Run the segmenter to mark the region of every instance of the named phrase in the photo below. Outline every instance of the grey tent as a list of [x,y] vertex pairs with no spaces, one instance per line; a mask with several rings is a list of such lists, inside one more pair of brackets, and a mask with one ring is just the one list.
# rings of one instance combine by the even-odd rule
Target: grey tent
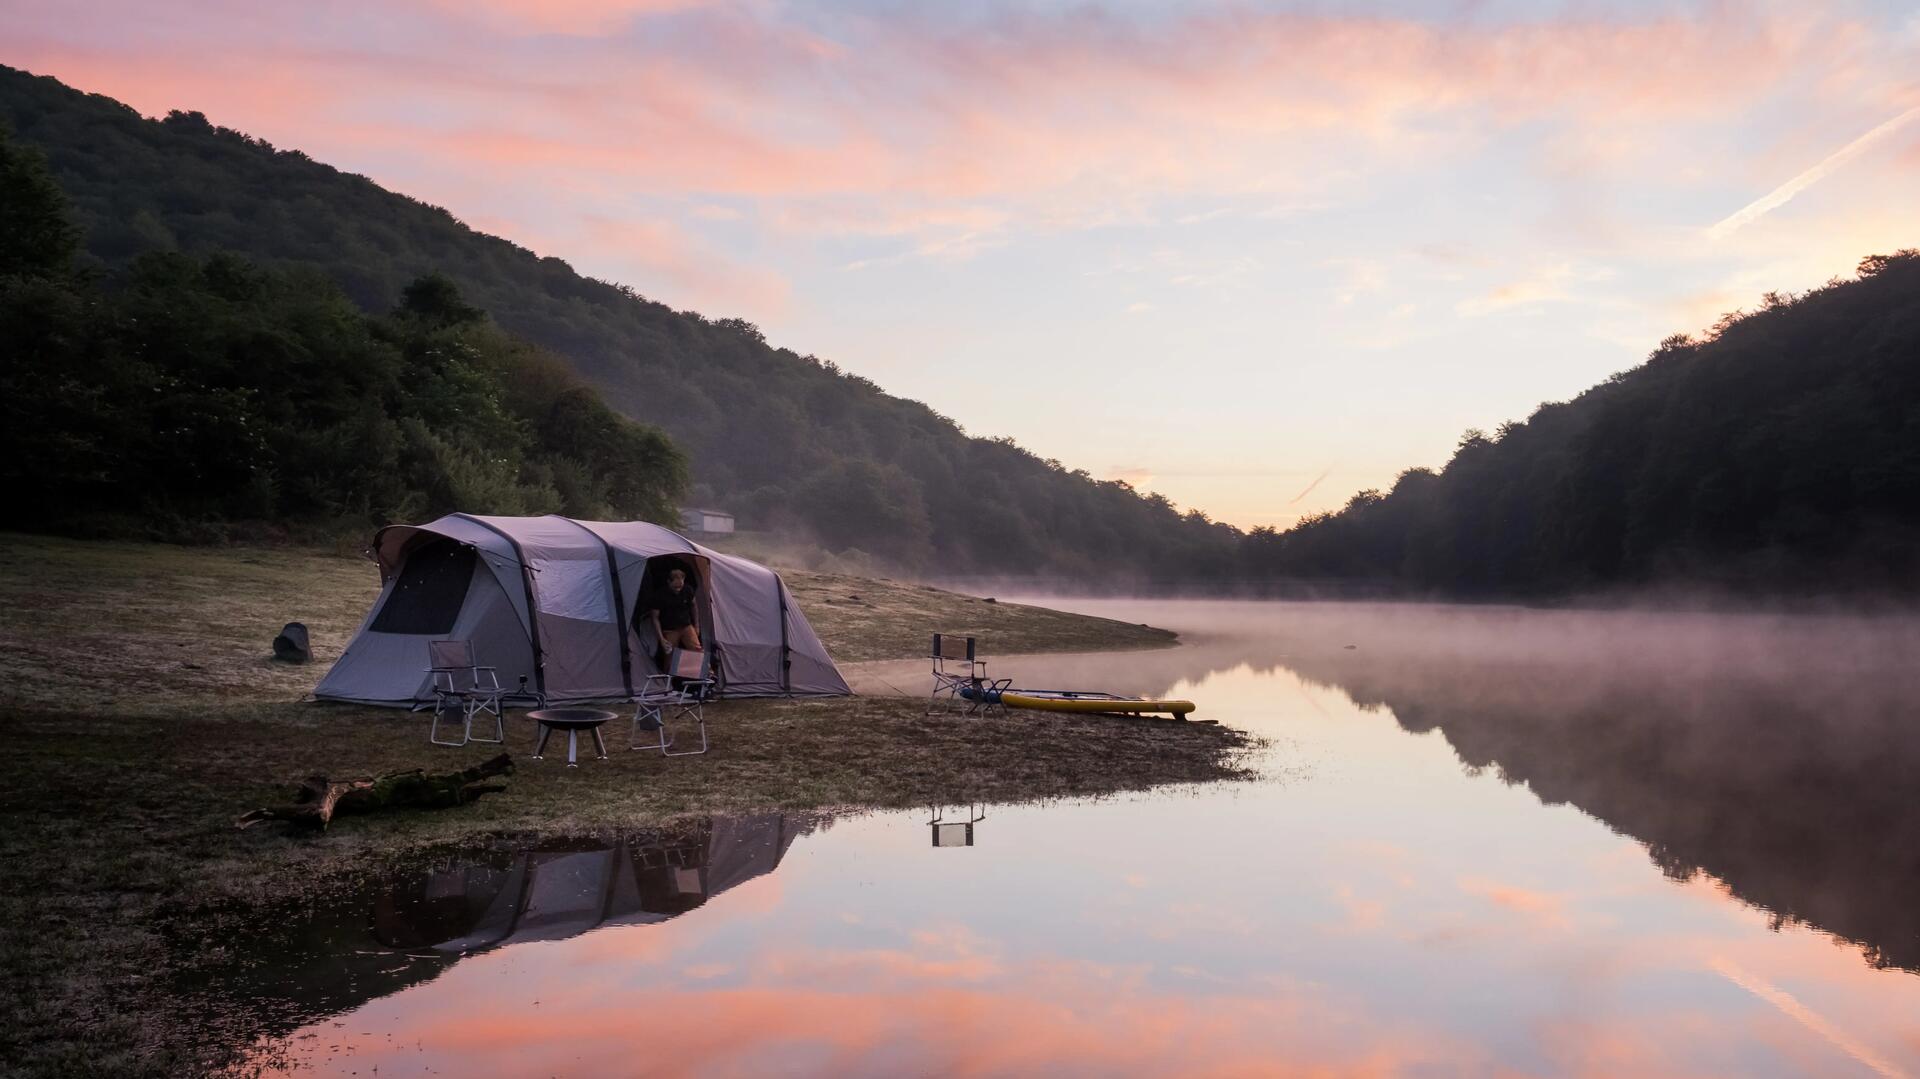
[[665,528],[648,523],[576,521],[566,517],[491,517],[455,513],[421,526],[389,526],[376,533],[371,553],[382,576],[382,591],[356,635],[314,692],[322,700],[406,706],[433,702],[427,643],[442,639],[472,640],[478,662],[496,667],[503,687],[542,694],[548,704],[629,698],[657,668],[658,643],[647,620],[638,617],[644,583],[664,577],[666,566],[688,569],[697,583],[696,600],[705,644],[714,651],[725,696],[836,696],[852,692],[778,575],[764,565],[704,548]]

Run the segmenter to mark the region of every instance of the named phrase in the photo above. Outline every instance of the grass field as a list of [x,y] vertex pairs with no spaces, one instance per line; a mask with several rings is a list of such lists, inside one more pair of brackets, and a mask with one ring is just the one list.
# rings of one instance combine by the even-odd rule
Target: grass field
[[[0,1026],[0,1061],[24,1074],[181,1074],[209,1069],[248,1036],[260,1017],[183,1000],[177,986],[252,925],[332,895],[352,879],[424,849],[486,837],[629,832],[689,815],[760,809],[834,809],[1079,796],[1241,776],[1246,737],[1219,727],[1025,715],[991,719],[923,715],[919,700],[726,701],[707,710],[716,746],[708,756],[672,759],[624,750],[625,728],[614,731],[612,759],[569,771],[557,761],[530,762],[531,724],[513,715],[507,748],[520,764],[506,791],[457,810],[343,818],[321,838],[287,839],[268,826],[236,831],[232,820],[247,808],[281,802],[302,776],[371,774],[416,767],[453,771],[498,748],[439,749],[425,743],[425,715],[302,702],[361,619],[378,583],[369,562],[313,549],[200,549],[0,535],[0,730],[9,751],[0,788],[0,861],[10,877],[0,893],[0,998],[11,1021]],[[794,572],[788,582],[828,647],[841,659],[916,656],[931,630],[980,634],[995,652],[1156,646],[1173,641],[1164,631],[957,595],[897,582]],[[290,619],[308,623],[317,662],[293,667],[268,659],[270,638]]]

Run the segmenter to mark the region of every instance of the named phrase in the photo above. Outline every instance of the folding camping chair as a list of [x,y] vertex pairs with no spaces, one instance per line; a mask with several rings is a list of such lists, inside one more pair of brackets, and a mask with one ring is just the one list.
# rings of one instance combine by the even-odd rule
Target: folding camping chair
[[[997,694],[1010,686],[1011,679],[990,680],[986,674],[986,661],[977,657],[977,643],[974,637],[957,637],[935,633],[932,637],[931,651],[933,684],[927,715],[950,711],[957,700],[969,700],[966,714],[987,713],[997,709],[1004,713],[1004,706],[998,703]],[[970,699],[965,692],[970,690],[974,691]]]
[[[501,699],[507,694],[498,682],[496,667],[477,665],[470,640],[429,641],[430,672],[436,699],[434,718],[430,728],[430,743],[458,747],[473,742],[504,743],[504,724]],[[458,711],[464,718],[462,739],[456,741],[439,739],[438,727],[448,710]],[[492,738],[476,737],[472,732],[475,715],[489,712],[495,717],[496,735]]]
[[[702,705],[716,693],[718,683],[713,672],[713,650],[696,651],[676,648],[669,652],[664,672],[647,676],[638,695],[630,745],[632,749],[658,749],[666,756],[703,754],[709,749]],[[689,716],[697,723],[700,735],[700,747],[695,750],[674,751],[670,748],[674,740],[669,727],[671,720]],[[642,730],[653,732],[653,740],[641,741]]]

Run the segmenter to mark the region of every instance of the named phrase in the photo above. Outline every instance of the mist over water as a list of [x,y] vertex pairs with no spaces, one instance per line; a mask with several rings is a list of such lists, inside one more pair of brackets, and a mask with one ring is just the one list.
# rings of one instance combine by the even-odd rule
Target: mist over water
[[[1083,802],[845,815],[804,825],[712,822],[688,865],[756,867],[695,903],[696,877],[661,877],[644,842],[568,854],[498,852],[457,880],[486,882],[459,910],[523,926],[503,876],[535,866],[617,867],[578,886],[589,899],[683,888],[669,917],[643,918],[619,902],[542,941],[503,938],[467,954],[432,953],[433,977],[330,998],[324,1018],[276,1046],[323,1073],[618,1071],[643,1049],[661,1072],[843,1074],[1221,1073],[1436,1074],[1920,1074],[1919,745],[1913,719],[1920,624],[1911,618],[1549,611],[1431,605],[1052,599],[1049,604],[1180,630],[1182,648],[1096,656],[998,656],[982,641],[993,674],[1029,688],[1101,689],[1194,699],[1199,714],[1265,735],[1260,781]],[[924,692],[924,661],[849,665],[862,692]],[[451,866],[388,888],[417,905],[456,879]],[[935,846],[935,819],[970,821],[970,845]],[[547,908],[590,908],[557,876],[546,878]],[[1011,737],[1045,716],[989,718]],[[347,926],[335,947],[381,948]]]

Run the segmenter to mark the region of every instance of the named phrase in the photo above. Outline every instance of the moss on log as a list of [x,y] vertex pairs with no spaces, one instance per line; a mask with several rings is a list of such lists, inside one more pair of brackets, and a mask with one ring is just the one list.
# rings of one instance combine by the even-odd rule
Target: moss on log
[[286,822],[292,830],[324,830],[336,815],[363,814],[402,808],[448,808],[466,804],[487,793],[505,791],[505,784],[488,782],[492,777],[513,772],[511,756],[503,753],[473,767],[454,773],[428,775],[421,769],[335,781],[320,775],[311,776],[295,791],[291,805],[258,808],[238,818],[236,826],[244,828],[268,819]]

